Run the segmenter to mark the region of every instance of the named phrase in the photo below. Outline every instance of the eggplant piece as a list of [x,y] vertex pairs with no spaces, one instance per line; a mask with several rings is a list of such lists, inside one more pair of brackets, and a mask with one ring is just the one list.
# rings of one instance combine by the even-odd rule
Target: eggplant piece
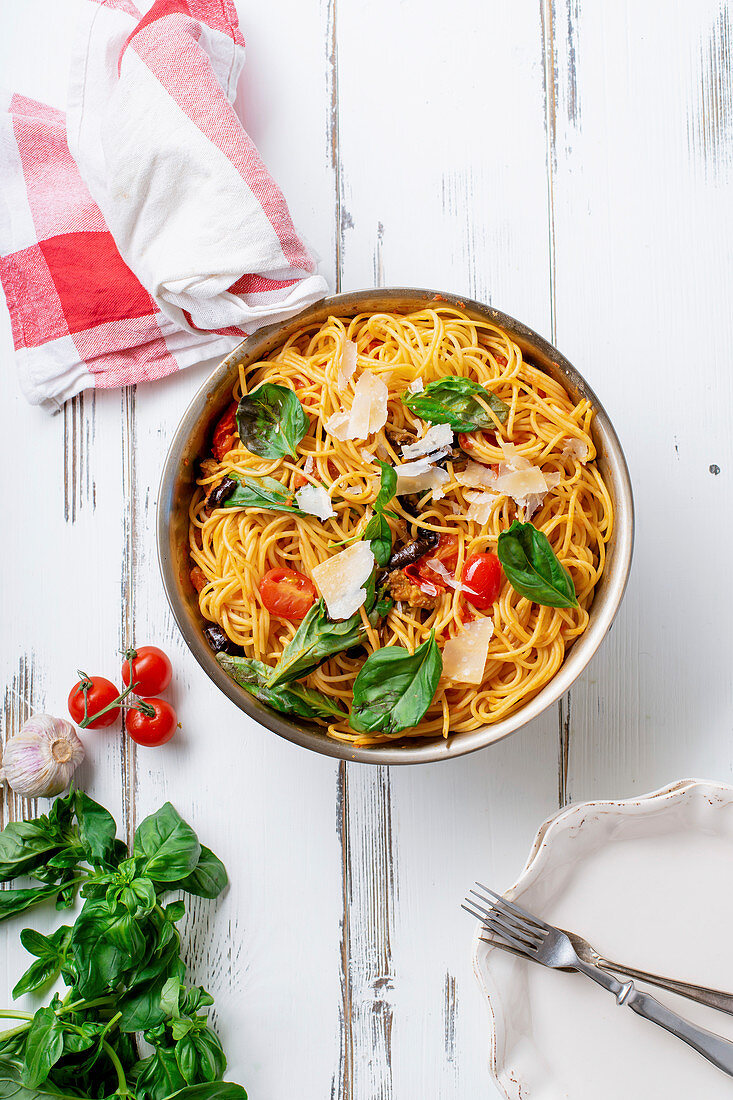
[[243,656],[244,652],[243,648],[233,643],[222,628],[217,624],[212,623],[207,625],[202,629],[207,641],[214,653],[225,653],[232,656]]
[[386,572],[402,569],[406,566],[418,560],[437,547],[440,536],[434,532],[426,532],[414,540],[406,544],[393,553],[386,566]]
[[237,488],[238,482],[233,478],[229,477],[225,477],[213,487],[207,498],[206,505],[208,509],[221,507]]

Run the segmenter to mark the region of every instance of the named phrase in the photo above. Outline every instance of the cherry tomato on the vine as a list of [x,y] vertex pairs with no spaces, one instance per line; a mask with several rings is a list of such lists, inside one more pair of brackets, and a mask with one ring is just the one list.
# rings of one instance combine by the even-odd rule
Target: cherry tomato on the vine
[[122,678],[125,686],[130,686],[130,662],[132,666],[132,678],[135,692],[142,696],[156,696],[165,690],[170,683],[172,676],[172,665],[166,654],[156,646],[142,646],[126,651],[122,669]]
[[147,698],[139,700],[145,709],[136,708],[128,710],[125,722],[127,732],[133,741],[143,746],[152,747],[162,745],[172,738],[177,726],[177,716],[175,710],[167,701],[157,698]]
[[[73,687],[68,698],[68,710],[73,721],[84,728],[98,729],[108,727],[116,721],[120,712],[120,706],[113,706],[108,710],[104,709],[120,700],[120,692],[113,683],[105,678],[96,676],[88,677],[84,676]],[[87,700],[87,719],[85,723],[85,687]]]
[[264,606],[272,615],[292,621],[299,621],[304,618],[316,598],[316,590],[309,578],[294,570],[285,568],[273,568],[266,573],[258,585]]
[[493,552],[471,554],[466,560],[463,567],[461,577],[462,582],[465,587],[463,593],[466,600],[478,609],[486,609],[492,606],[498,597],[502,582],[502,569],[498,558]]

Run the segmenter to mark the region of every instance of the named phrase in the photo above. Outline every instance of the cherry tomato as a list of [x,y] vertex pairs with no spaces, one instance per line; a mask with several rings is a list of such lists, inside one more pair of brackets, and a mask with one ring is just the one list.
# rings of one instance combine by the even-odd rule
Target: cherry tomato
[[437,547],[417,561],[419,577],[422,581],[431,583],[442,589],[446,587],[445,579],[428,565],[428,560],[437,558],[451,574],[455,574],[458,556],[459,541],[458,536],[450,535],[441,535]]
[[145,698],[140,701],[152,708],[154,713],[148,714],[139,709],[132,709],[127,712],[125,724],[127,732],[133,741],[141,745],[150,747],[162,745],[171,739],[177,727],[177,716],[175,710],[167,701],[156,698]]
[[299,621],[303,619],[316,598],[316,590],[310,579],[295,570],[284,568],[275,568],[268,571],[260,581],[259,588],[264,605],[271,614],[292,621]]
[[436,584],[432,581],[428,579],[424,579],[420,574],[420,568],[419,563],[409,563],[403,570],[405,574],[413,584],[417,586],[423,594],[432,597],[437,596],[445,587],[441,584]]
[[130,683],[130,658],[132,665],[132,678],[137,695],[153,696],[158,695],[168,687],[172,677],[172,665],[166,654],[159,648],[152,646],[143,646],[126,652],[122,668],[122,678],[126,688]]
[[237,436],[236,419],[237,403],[232,403],[217,424],[212,439],[212,452],[217,461],[221,461],[228,452],[235,444]]
[[190,579],[193,586],[198,593],[201,592],[208,582],[206,576],[201,568],[195,565],[190,572]]
[[[114,706],[103,714],[98,713],[119,699],[120,693],[117,687],[110,681],[105,678],[94,676],[78,681],[73,687],[68,698],[68,710],[73,721],[84,728],[98,729],[108,727],[116,721],[120,712],[120,706]],[[87,692],[87,712],[88,718],[84,726],[85,699],[82,685],[89,685]],[[99,714],[98,719],[92,716]]]
[[463,566],[461,578],[462,582],[470,591],[464,590],[464,598],[474,606],[482,610],[491,607],[497,599],[501,588],[502,578],[502,571],[498,557],[493,553],[476,553],[469,556]]

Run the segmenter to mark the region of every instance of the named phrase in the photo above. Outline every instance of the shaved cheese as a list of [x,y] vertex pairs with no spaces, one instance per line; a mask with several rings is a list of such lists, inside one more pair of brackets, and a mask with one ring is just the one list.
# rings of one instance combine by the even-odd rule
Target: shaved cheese
[[483,682],[489,644],[494,631],[494,625],[491,618],[481,618],[467,624],[459,634],[447,642],[442,651],[443,668],[442,675],[444,679],[479,685]]
[[326,604],[329,616],[335,620],[348,619],[365,603],[366,591],[363,586],[371,575],[375,562],[374,556],[368,542],[357,542],[352,546],[326,560],[312,570],[312,578]]
[[473,589],[456,580],[443,563],[438,558],[429,558],[426,563],[432,570],[440,576],[446,585],[454,590],[468,592],[475,595],[477,594]]
[[513,470],[502,463],[499,467],[499,472],[493,487],[501,494],[512,497],[518,504],[531,494],[547,493],[547,485],[542,470],[538,467],[530,465],[527,469]]
[[341,355],[337,378],[340,389],[344,389],[353,375],[355,371],[357,363],[357,347],[356,343],[350,340],[346,340],[343,345]]
[[309,476],[313,474],[315,466],[315,461],[313,455],[308,455],[305,462],[303,469],[304,475]]
[[482,525],[486,524],[489,520],[493,508],[499,497],[493,493],[485,492],[466,492],[465,497],[469,500],[470,505],[466,515],[469,520],[475,521]]
[[387,408],[388,390],[383,380],[368,370],[360,375],[354,389],[354,398],[350,412],[343,410],[332,415],[326,422],[325,426],[328,433],[341,441],[356,439],[366,439],[384,426],[387,419]]
[[326,432],[342,442],[350,438],[350,413],[347,411],[339,411],[331,416],[325,423]]
[[409,460],[415,459],[441,451],[440,458],[451,449],[453,444],[453,431],[449,424],[436,424],[431,427],[421,439],[402,448],[403,457]]
[[364,462],[368,464],[373,464],[375,461],[375,457],[372,453],[365,449],[360,449],[360,455]]
[[563,440],[564,446],[560,459],[572,458],[577,459],[582,465],[588,460],[589,450],[588,444],[584,440],[573,437],[567,437]]
[[331,499],[326,489],[321,486],[308,485],[299,489],[295,496],[296,503],[302,511],[323,520],[336,515],[332,505]]
[[489,467],[483,465],[473,461],[469,461],[464,471],[455,471],[455,479],[460,485],[487,489],[493,489],[495,485],[497,476],[495,471]]
[[424,384],[422,378],[418,377],[408,384],[407,389],[411,394],[422,392],[424,389]]
[[498,443],[504,455],[505,461],[513,470],[529,469],[533,464],[527,459],[521,455],[514,444],[499,438]]
[[442,496],[442,486],[450,480],[450,474],[441,468],[432,466],[426,458],[415,462],[394,466],[397,476],[396,496],[407,495],[432,489],[435,494],[436,489]]

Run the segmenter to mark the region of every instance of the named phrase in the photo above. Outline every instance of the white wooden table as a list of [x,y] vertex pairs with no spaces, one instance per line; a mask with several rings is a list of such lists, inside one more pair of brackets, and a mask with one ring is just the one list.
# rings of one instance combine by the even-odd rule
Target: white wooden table
[[[536,827],[560,805],[597,796],[628,796],[689,774],[729,781],[733,762],[731,432],[733,96],[732,13],[720,0],[511,0],[275,0],[251,5],[238,3],[250,57],[241,94],[244,118],[335,288],[409,284],[470,294],[522,319],[555,342],[588,378],[614,419],[632,471],[638,512],[637,545],[630,588],[613,630],[584,676],[555,709],[504,742],[473,756],[437,765],[392,769],[338,764],[285,743],[247,719],[208,681],[182,644],[165,602],[155,557],[154,514],[162,459],[179,417],[210,363],[154,386],[79,396],[55,419],[27,406],[17,389],[6,310],[0,315],[4,526],[0,616],[5,735],[34,710],[61,714],[77,667],[115,678],[121,646],[160,643],[175,659],[174,701],[184,727],[164,750],[135,749],[117,729],[85,735],[89,755],[80,779],[132,831],[141,817],[169,797],[226,862],[232,886],[222,903],[197,902],[185,920],[186,961],[217,998],[216,1023],[230,1057],[229,1077],[246,1085],[253,1100],[398,1100],[496,1096],[487,1068],[487,1019],[470,964],[471,924],[458,906],[474,876],[506,888],[519,872]],[[62,107],[71,20],[61,3],[53,28],[34,23],[35,0],[4,10],[0,60],[4,84]],[[5,999],[24,964],[16,920],[3,927],[0,972]],[[36,809],[8,798],[3,819]]]

